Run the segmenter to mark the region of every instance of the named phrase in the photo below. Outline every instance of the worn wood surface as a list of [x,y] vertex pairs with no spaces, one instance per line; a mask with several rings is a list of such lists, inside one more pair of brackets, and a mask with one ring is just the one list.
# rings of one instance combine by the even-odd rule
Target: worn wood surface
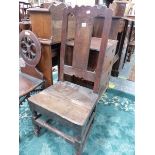
[[88,117],[90,112],[94,106],[96,102],[98,95],[93,93],[94,92],[90,89],[65,81],[66,82],[59,82],[52,86],[33,96],[29,98],[30,102],[32,102],[37,105],[40,106],[45,109],[62,117],[63,118],[68,120],[75,124],[82,125],[80,126],[84,125],[84,124]]
[[43,81],[34,77],[31,76],[27,74],[21,73],[19,73],[19,97],[23,96],[30,92],[40,85],[41,85]]

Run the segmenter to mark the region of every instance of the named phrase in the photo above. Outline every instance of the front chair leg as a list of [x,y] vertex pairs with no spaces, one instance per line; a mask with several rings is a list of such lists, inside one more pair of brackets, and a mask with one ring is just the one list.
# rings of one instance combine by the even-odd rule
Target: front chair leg
[[83,149],[83,143],[77,143],[75,144],[76,154],[74,155],[82,155]]
[[39,137],[40,133],[41,127],[39,127],[39,126],[35,124],[34,127],[34,132],[37,137]]
[[35,118],[36,120],[38,116],[39,118],[39,116],[36,111],[32,110],[32,116],[33,114],[32,119],[34,126],[34,134],[38,137],[40,133],[41,127],[35,123]]

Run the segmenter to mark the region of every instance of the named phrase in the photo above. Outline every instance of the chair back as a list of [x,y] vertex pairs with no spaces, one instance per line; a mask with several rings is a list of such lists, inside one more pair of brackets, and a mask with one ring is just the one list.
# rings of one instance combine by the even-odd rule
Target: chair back
[[[63,17],[63,21],[62,34],[60,57],[60,80],[64,81],[64,74],[81,78],[88,81],[94,82],[94,85],[93,89],[95,93],[99,92],[99,85],[101,77],[102,67],[106,50],[111,23],[112,17],[112,11],[105,6],[103,6],[99,8],[96,6],[92,7],[88,6],[75,6],[75,8],[67,7],[69,8],[64,9]],[[96,70],[92,72],[88,70],[88,61],[89,59],[90,47],[92,36],[94,21],[96,17],[104,17],[104,26],[102,32],[102,38],[100,43],[100,47]],[[73,51],[72,66],[66,65],[64,63],[65,55],[68,39],[67,40],[68,22],[68,16],[72,14],[75,18],[75,29],[74,46]]]
[[19,35],[19,48],[20,62],[21,72],[25,73],[37,78],[42,79],[43,79],[43,75],[36,67],[39,62],[41,58],[41,45],[38,39],[34,33],[28,30],[23,30]]

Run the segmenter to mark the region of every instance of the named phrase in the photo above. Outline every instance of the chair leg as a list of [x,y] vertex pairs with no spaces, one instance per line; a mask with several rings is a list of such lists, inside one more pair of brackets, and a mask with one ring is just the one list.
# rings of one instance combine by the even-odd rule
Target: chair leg
[[88,137],[90,131],[94,122],[94,118],[96,110],[96,107],[95,107],[91,116],[90,117],[89,121],[85,127],[86,128],[81,129],[81,132],[79,138],[78,136],[78,141],[80,141],[75,143],[76,155],[81,155],[83,151],[83,148]]
[[39,116],[36,111],[33,111],[32,114],[32,119],[34,126],[34,134],[38,137],[40,133],[41,127],[35,123],[35,119],[39,117]]
[[34,127],[34,133],[38,138],[40,134],[41,127],[35,124]]
[[82,153],[84,144],[82,143],[76,143],[75,146],[76,151],[75,155],[81,155]]

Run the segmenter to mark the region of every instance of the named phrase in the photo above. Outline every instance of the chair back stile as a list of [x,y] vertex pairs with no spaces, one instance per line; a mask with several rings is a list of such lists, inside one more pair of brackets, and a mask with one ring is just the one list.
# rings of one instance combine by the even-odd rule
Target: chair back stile
[[[108,41],[108,38],[110,30],[112,17],[112,13],[111,9],[106,8],[106,6],[99,8],[96,6],[92,7],[88,6],[84,6],[80,7],[76,6],[75,7],[74,9],[70,7],[64,10],[63,19],[62,35],[60,36],[62,37],[61,42],[60,63],[60,80],[63,81],[64,79],[64,74],[71,75],[90,81],[95,83],[94,84],[93,91],[96,93],[100,92],[99,91],[99,86],[102,70],[102,66],[104,61],[104,57]],[[102,33],[102,38],[100,46],[100,50],[96,69],[94,72],[90,71],[88,71],[88,62],[90,49],[90,45],[92,36],[94,22],[95,18],[101,16],[99,17],[104,17],[105,22]],[[75,16],[76,26],[75,31],[74,46],[73,53],[72,66],[65,65],[64,63],[66,48],[67,39],[68,21],[68,16],[71,14]]]

